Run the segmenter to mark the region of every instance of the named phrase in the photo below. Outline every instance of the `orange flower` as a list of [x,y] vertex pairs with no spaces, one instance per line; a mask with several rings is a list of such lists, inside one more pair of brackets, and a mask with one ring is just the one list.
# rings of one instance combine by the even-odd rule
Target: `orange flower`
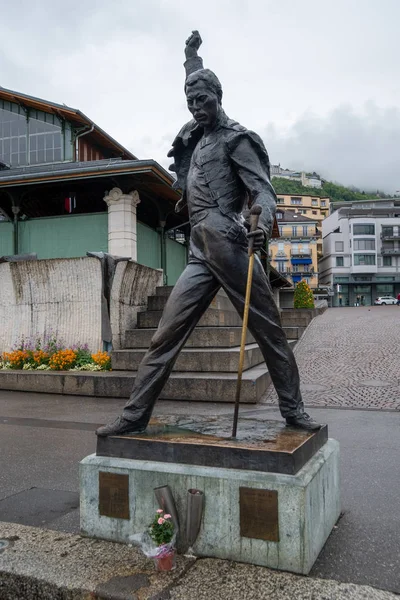
[[29,353],[25,350],[17,350],[9,352],[3,352],[3,360],[10,363],[11,368],[16,369],[22,369],[25,362],[29,362]]
[[106,370],[110,370],[111,366],[111,358],[108,352],[102,351],[104,352],[100,351],[99,352],[92,354],[92,358],[95,363],[99,365],[102,369]]
[[70,349],[63,349],[65,350],[60,350],[56,352],[50,357],[49,364],[50,368],[54,370],[67,370],[71,368],[74,364],[76,360],[77,354],[74,350]]

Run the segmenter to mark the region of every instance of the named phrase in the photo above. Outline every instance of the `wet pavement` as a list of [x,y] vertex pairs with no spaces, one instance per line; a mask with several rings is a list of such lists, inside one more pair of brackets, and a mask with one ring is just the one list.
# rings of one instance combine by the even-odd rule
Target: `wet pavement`
[[[341,462],[342,516],[312,570],[311,575],[345,582],[369,585],[400,594],[400,515],[399,508],[400,484],[400,413],[389,411],[372,411],[325,409],[318,408],[311,411],[314,418],[328,423],[330,436],[338,439],[341,445]],[[74,499],[69,494],[78,492],[78,464],[85,456],[95,452],[96,444],[95,430],[98,424],[106,422],[115,416],[123,404],[121,400],[58,396],[0,391],[0,454],[2,458],[2,468],[0,472],[0,520],[10,517],[10,504],[13,494],[20,507],[20,513],[13,518],[20,523],[32,523],[32,512],[26,512],[27,503],[21,494],[32,488],[39,488],[38,517],[42,519],[42,526],[61,531],[79,532],[79,509],[61,510],[66,502]],[[233,406],[213,404],[160,402],[157,406],[156,415],[180,414],[184,416],[220,414],[227,418],[233,414]],[[247,405],[239,412],[242,417],[260,420],[280,419],[279,413],[271,407],[251,407]],[[46,490],[65,492],[65,497],[58,496],[57,501],[49,494],[47,499],[48,511],[43,506],[42,498],[46,499]]]

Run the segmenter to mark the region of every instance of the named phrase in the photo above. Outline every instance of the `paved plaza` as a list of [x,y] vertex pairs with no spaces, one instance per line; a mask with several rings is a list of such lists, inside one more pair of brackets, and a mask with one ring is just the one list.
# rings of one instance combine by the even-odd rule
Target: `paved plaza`
[[[330,309],[313,320],[295,349],[296,357],[300,372],[303,396],[306,406],[317,407],[400,410],[400,306],[385,306],[359,307]],[[276,394],[271,387],[262,400],[266,405],[276,405]]]

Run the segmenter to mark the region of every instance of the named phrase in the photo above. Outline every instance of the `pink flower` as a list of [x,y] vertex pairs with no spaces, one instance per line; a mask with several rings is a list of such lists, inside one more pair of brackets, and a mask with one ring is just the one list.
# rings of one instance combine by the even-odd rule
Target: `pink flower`
[[170,519],[171,517],[171,515],[169,514],[165,514],[164,517],[164,519]]
[[159,514],[163,513],[163,510],[161,509],[157,509],[156,513],[157,512]]
[[157,522],[158,522],[159,525],[162,525],[165,521],[166,520],[160,517]]

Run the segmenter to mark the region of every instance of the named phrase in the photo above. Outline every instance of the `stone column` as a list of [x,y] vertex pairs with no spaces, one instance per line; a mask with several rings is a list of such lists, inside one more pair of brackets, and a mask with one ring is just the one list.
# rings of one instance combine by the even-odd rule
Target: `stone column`
[[136,261],[137,259],[137,227],[136,208],[140,201],[139,195],[137,191],[132,191],[125,195],[120,188],[115,187],[110,192],[106,192],[104,199],[108,207],[108,251],[111,255],[129,257]]

